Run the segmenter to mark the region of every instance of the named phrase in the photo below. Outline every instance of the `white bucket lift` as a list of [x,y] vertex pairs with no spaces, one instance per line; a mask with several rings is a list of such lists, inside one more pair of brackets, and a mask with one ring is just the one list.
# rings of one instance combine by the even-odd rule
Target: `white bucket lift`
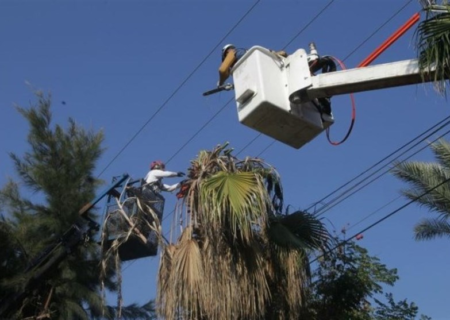
[[333,123],[333,118],[329,117],[328,121],[323,121],[320,113],[314,104],[306,97],[302,97],[300,93],[312,85],[311,75],[305,50],[300,49],[288,57],[284,58],[265,48],[258,46],[254,46],[248,50],[244,56],[236,63],[232,70],[237,108],[239,121],[245,125],[297,149],[313,139]]

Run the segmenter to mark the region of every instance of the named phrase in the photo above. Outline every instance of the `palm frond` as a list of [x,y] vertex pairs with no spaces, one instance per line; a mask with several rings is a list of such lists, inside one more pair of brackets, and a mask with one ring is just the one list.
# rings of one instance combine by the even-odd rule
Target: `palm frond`
[[438,161],[439,164],[444,168],[446,172],[450,173],[450,145],[446,140],[442,139],[441,139],[436,142],[429,145],[435,157]]
[[445,81],[449,78],[450,72],[450,59],[450,6],[446,4],[445,9],[438,14],[433,14],[430,7],[427,15],[427,19],[420,23],[415,34],[419,65],[423,78],[429,77],[430,71],[435,67],[435,72],[433,78],[437,91],[445,95]]
[[304,305],[304,298],[307,287],[310,283],[309,274],[309,263],[305,253],[303,251],[284,249],[286,248],[277,248],[273,253],[273,260],[272,264],[274,269],[273,273],[273,277],[271,285],[271,291],[274,301],[273,306],[275,310],[269,310],[269,315],[277,314],[277,318],[286,319],[298,319]]
[[255,173],[247,172],[232,173],[220,172],[204,181],[201,187],[200,201],[206,210],[204,211],[203,218],[215,229],[219,229],[230,230],[232,235],[236,237],[240,236],[244,241],[248,241],[251,237],[253,225],[264,222],[267,218],[267,206],[264,185]]
[[437,212],[444,216],[450,216],[450,183],[441,184],[450,177],[450,171],[439,164],[434,163],[414,162],[405,162],[401,163],[397,162],[392,170],[393,174],[402,180],[410,184],[410,188],[402,190],[402,193],[408,198],[426,207],[431,211]]
[[445,237],[450,238],[450,225],[447,220],[439,219],[424,219],[416,225],[414,229],[415,235],[416,240],[432,240],[432,239]]
[[312,215],[302,211],[298,211],[287,215],[282,215],[271,218],[268,232],[269,232],[271,239],[277,244],[286,248],[292,248],[305,250],[308,249],[317,249],[326,242],[328,238],[328,234],[323,223]]
[[170,269],[166,271],[168,273],[165,279],[161,279],[164,283],[165,291],[158,290],[158,301],[162,303],[160,312],[166,316],[174,317],[175,310],[179,310],[180,312],[189,314],[189,317],[196,318],[200,317],[201,311],[205,301],[203,280],[205,280],[202,257],[197,241],[192,236],[192,228],[186,228],[173,252],[169,251],[165,252],[165,259],[169,258],[170,261],[164,261]]

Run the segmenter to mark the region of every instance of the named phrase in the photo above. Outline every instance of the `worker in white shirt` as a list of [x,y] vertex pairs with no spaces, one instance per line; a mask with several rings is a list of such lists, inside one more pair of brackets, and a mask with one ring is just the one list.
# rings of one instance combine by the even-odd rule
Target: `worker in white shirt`
[[167,191],[169,192],[173,191],[177,189],[181,186],[181,183],[178,183],[171,185],[164,184],[162,181],[163,178],[172,177],[182,177],[186,174],[182,172],[173,172],[165,170],[165,164],[161,161],[153,161],[150,165],[150,170],[147,174],[144,179],[143,189],[149,189],[155,192]]

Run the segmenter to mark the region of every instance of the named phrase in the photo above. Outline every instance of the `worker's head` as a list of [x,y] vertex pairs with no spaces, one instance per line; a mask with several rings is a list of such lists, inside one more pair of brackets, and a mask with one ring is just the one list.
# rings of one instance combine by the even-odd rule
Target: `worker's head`
[[153,170],[157,169],[160,170],[165,170],[165,165],[162,161],[156,160],[158,161],[153,161],[150,165],[150,169]]
[[223,62],[225,58],[228,51],[228,50],[237,48],[232,44],[229,44],[225,45],[222,49],[222,60]]

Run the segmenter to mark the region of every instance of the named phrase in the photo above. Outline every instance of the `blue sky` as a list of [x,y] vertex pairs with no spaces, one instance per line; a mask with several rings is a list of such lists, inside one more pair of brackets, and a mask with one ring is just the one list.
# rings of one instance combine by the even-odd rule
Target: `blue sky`
[[[413,85],[354,94],[357,111],[356,123],[350,138],[340,146],[329,145],[324,133],[298,151],[262,135],[239,123],[234,102],[227,104],[234,92],[225,92],[204,98],[201,93],[213,88],[217,81],[221,47],[228,42],[246,48],[257,45],[277,50],[283,48],[290,53],[315,41],[319,54],[333,56],[343,61],[348,68],[354,68],[391,34],[421,8],[416,0],[350,0],[318,1],[306,0],[216,1],[173,0],[163,1],[1,1],[0,5],[0,104],[2,111],[0,122],[0,185],[4,184],[8,176],[14,176],[8,153],[23,154],[26,150],[27,125],[14,108],[14,103],[24,107],[34,102],[32,88],[52,93],[54,123],[65,123],[70,115],[82,126],[104,131],[106,152],[98,164],[97,172],[108,184],[112,177],[127,172],[134,178],[143,177],[153,159],[170,160],[167,167],[174,171],[185,171],[198,151],[228,141],[240,156],[259,156],[276,167],[282,177],[286,203],[297,209],[306,209],[447,116],[449,112],[447,101],[435,93],[430,85]],[[412,205],[365,233],[360,243],[389,267],[398,268],[400,279],[392,291],[397,299],[405,298],[418,304],[421,312],[439,320],[449,319],[450,306],[447,302],[450,279],[447,272],[450,259],[447,241],[416,242],[413,237],[413,225],[428,214],[425,208]],[[352,235],[407,202],[398,195],[404,185],[388,174],[384,175],[322,214],[327,224],[339,230],[347,225]],[[141,303],[155,297],[158,257],[124,263],[124,301]],[[415,58],[413,28],[371,64],[379,64]],[[332,139],[338,140],[346,133],[350,120],[350,96],[335,96],[331,101],[336,122],[331,129]],[[410,158],[415,160],[432,161],[431,153],[425,149]],[[176,206],[175,196],[167,193],[166,216]],[[426,144],[422,143],[402,157],[407,157]],[[432,140],[445,132],[445,128],[427,139]],[[167,231],[172,220],[169,216],[163,226]],[[324,201],[329,201],[346,190],[342,190]],[[368,182],[375,176],[359,178]]]

